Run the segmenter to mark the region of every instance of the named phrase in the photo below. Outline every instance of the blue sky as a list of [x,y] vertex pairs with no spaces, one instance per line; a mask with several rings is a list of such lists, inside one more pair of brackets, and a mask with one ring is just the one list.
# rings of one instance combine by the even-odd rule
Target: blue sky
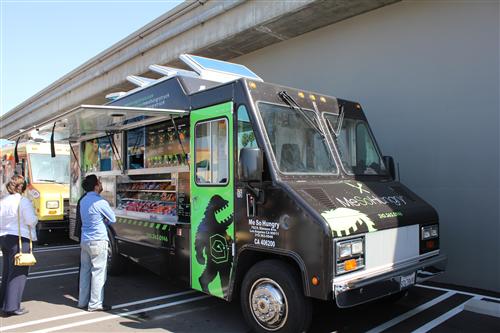
[[61,1],[57,0],[46,1],[0,0],[0,114],[7,112],[94,56],[176,6],[183,1],[154,0],[130,1],[90,0],[86,1],[72,0]]

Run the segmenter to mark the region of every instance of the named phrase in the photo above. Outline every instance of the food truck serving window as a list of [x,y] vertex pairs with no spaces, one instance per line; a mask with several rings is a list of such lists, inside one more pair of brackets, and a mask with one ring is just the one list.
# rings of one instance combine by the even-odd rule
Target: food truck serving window
[[223,185],[228,183],[229,165],[228,152],[228,123],[226,118],[222,118],[196,124],[195,131],[195,165],[196,183],[201,185],[208,184],[214,184]]
[[[258,103],[258,107],[264,123],[266,131],[268,137],[279,169],[284,173],[293,173],[326,174],[337,173],[337,169],[332,155],[326,144],[323,136],[309,123],[312,121],[318,124],[318,120],[314,111],[304,110],[305,116],[296,110],[286,106],[264,103]],[[303,118],[306,116],[309,118],[309,121]]]
[[127,144],[128,166],[129,169],[139,169],[144,168],[145,139],[145,127],[141,127],[136,129],[127,131]]
[[[114,159],[111,138],[106,136],[86,141],[82,144],[83,162],[83,171],[86,173],[95,172],[116,170],[120,168],[117,163],[116,160],[120,158],[119,154]],[[114,143],[119,147],[121,147],[120,140],[120,134],[115,134]]]

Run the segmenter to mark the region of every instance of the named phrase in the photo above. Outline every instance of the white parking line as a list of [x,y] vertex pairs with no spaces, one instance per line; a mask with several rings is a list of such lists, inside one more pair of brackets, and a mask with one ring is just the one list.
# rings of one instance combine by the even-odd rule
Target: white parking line
[[76,246],[67,246],[48,248],[36,248],[32,251],[35,253],[39,253],[50,252],[66,250],[80,249],[80,246],[78,245],[74,245]]
[[73,327],[85,325],[117,318],[129,316],[138,313],[150,311],[172,307],[178,305],[189,303],[211,297],[208,295],[204,295],[173,302],[150,307],[138,309],[138,310],[129,311],[117,314],[113,314],[102,317],[86,320],[81,321],[63,325],[52,327],[45,329],[34,331],[31,333],[46,333],[55,331],[68,329]]
[[[59,320],[91,314],[93,312],[82,311],[77,312],[43,319],[31,321],[13,325],[1,327],[1,332],[5,331],[38,324]],[[196,292],[192,290],[185,291],[152,298],[145,299],[137,301],[124,303],[112,306],[112,310],[123,308],[128,306],[152,302],[189,294]]]
[[29,275],[27,279],[30,280],[45,278],[59,276],[75,274],[77,274],[80,272],[77,270],[75,271],[67,272],[51,274],[45,275],[35,276],[31,277]]
[[[64,274],[53,274],[51,275],[47,273],[49,273],[60,272],[72,270],[77,270],[80,268],[78,267],[71,267],[67,268],[53,270],[41,271],[34,272],[30,272],[28,278],[26,279],[37,279],[46,277],[50,277],[54,276],[70,274],[74,274],[76,272],[72,272]],[[38,276],[31,276],[34,275],[43,275],[41,274],[46,274],[48,275]],[[0,280],[2,276],[0,274]]]
[[446,293],[413,309],[378,326],[368,331],[367,333],[376,333],[381,332],[419,313],[452,296],[456,294],[453,290]]
[[426,285],[416,284],[415,286],[417,287],[435,290],[444,291],[452,291],[461,294],[475,297],[476,296],[493,300],[498,301],[500,301],[500,298],[495,297],[486,295],[468,292],[455,290],[439,287],[430,286]]
[[71,267],[58,269],[52,270],[40,271],[30,272],[29,275],[36,275],[50,273],[65,271],[72,270],[76,270],[80,268],[78,267],[74,266],[76,267]]
[[[470,299],[469,299],[458,306],[438,317],[424,325],[413,331],[412,333],[424,333],[429,331],[439,325],[458,314],[464,310],[464,307],[466,303],[470,301]],[[477,296],[473,298],[476,299],[481,299],[481,296]]]

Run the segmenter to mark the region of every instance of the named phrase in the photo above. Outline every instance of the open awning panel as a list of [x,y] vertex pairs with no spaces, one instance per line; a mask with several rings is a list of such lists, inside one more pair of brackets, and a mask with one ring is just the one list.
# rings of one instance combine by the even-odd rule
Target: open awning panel
[[133,107],[114,106],[102,105],[81,105],[35,127],[21,132],[9,138],[12,140],[20,136],[26,136],[35,139],[49,141],[55,124],[54,133],[54,141],[76,141],[78,138],[90,135],[124,130],[140,123],[146,123],[159,121],[188,114],[187,110],[164,109]]

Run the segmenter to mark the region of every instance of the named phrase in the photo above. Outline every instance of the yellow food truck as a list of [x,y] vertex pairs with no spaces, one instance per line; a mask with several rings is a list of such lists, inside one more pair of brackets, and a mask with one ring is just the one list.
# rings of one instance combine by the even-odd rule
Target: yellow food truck
[[28,183],[26,195],[33,203],[39,222],[37,225],[37,233],[39,242],[43,242],[46,238],[47,234],[57,229],[68,229],[69,189],[70,172],[69,168],[70,156],[70,147],[66,144],[55,144],[56,157],[52,158],[50,143],[29,142],[19,143],[17,147],[17,162],[15,155],[15,144],[10,144],[0,148],[1,164],[1,173],[2,191],[4,191],[4,184],[9,181],[10,177],[16,173],[25,176]]

